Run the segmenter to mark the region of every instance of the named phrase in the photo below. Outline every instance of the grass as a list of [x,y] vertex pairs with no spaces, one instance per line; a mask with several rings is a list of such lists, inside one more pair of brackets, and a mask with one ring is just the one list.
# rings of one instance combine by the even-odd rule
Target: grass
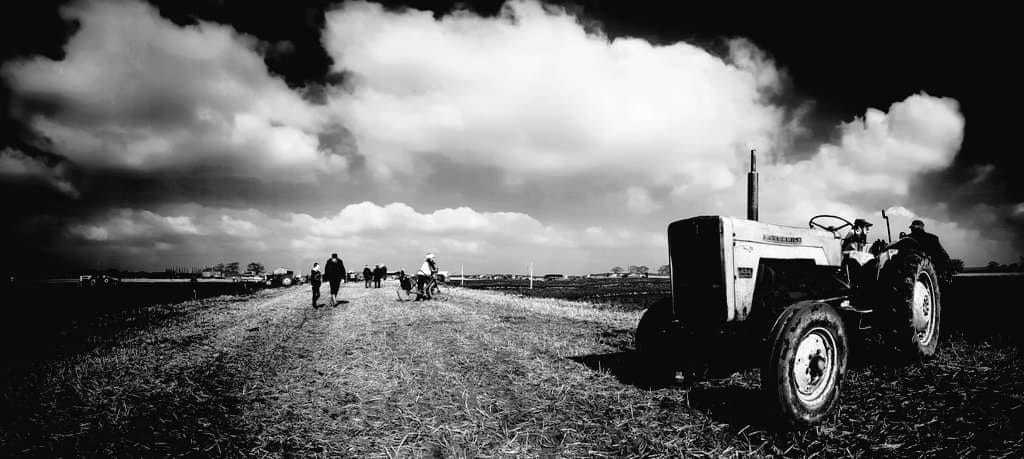
[[1015,455],[1024,448],[1024,382],[1020,349],[1013,344],[955,336],[945,342],[937,359],[908,367],[890,367],[859,358],[852,364],[839,408],[822,426],[794,432],[772,430],[762,413],[756,370],[652,389],[633,382],[632,332],[640,312],[556,299],[533,298],[454,288],[447,302],[397,302],[392,290],[346,286],[341,295],[350,301],[335,308],[310,309],[306,287],[265,292],[242,301],[210,299],[187,314],[123,334],[118,339],[78,355],[55,358],[25,370],[0,385],[0,402],[12,417],[0,424],[0,456],[21,455],[384,456],[802,456]]

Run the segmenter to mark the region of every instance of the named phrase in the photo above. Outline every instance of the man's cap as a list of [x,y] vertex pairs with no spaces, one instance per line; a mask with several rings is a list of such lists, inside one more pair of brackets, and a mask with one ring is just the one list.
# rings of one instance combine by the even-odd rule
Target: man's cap
[[910,226],[910,228],[916,228],[914,227],[924,228],[924,222],[920,220],[913,220]]
[[331,257],[333,258],[337,258],[338,256],[338,254],[336,253],[332,253]]
[[863,219],[855,219],[854,224],[855,227],[869,227],[873,226],[871,223]]
[[432,253],[427,253],[425,257],[427,259],[431,259],[435,258],[435,255]]

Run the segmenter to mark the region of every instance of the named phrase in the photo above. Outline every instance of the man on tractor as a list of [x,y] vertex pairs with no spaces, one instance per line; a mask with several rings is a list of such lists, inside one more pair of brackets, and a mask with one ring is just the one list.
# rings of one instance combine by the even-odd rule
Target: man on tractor
[[942,283],[948,285],[952,278],[950,257],[941,244],[937,236],[925,231],[923,221],[919,220],[914,220],[909,227],[911,231],[908,237],[915,240],[925,254],[931,259],[935,266]]
[[849,251],[853,250],[863,252],[867,244],[869,230],[872,224],[863,219],[857,218],[854,222],[851,230],[844,238],[842,246],[842,251]]

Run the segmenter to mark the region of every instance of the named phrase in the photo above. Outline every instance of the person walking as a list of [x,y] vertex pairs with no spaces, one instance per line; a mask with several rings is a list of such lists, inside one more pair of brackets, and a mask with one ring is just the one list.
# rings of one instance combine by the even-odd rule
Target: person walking
[[346,280],[346,271],[342,260],[339,258],[337,253],[333,253],[330,259],[325,262],[323,277],[328,281],[330,288],[331,306],[336,308],[337,302],[337,297],[341,281]]
[[379,288],[382,287],[381,282],[387,278],[387,266],[382,264],[380,268],[380,273],[377,287]]
[[322,271],[318,263],[315,262],[312,267],[309,275],[309,279],[312,290],[312,305],[314,309],[318,308],[321,306],[317,303],[320,296],[320,292],[322,279]]
[[373,271],[367,266],[369,265],[364,265],[363,273],[364,287],[370,289],[373,277]]

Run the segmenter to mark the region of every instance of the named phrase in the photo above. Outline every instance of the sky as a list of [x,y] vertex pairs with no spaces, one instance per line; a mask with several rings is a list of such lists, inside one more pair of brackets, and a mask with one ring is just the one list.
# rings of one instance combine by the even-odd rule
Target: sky
[[700,11],[657,3],[508,1],[479,3],[346,1],[267,6],[235,1],[156,2],[95,0],[5,6],[0,67],[0,186],[9,203],[2,236],[7,270],[147,269],[237,261],[301,269],[337,251],[351,270],[378,263],[411,271],[428,251],[436,253],[442,269],[472,272],[524,272],[531,261],[537,272],[596,273],[615,266],[667,264],[665,228],[673,220],[699,215],[744,216],[749,150],[759,152],[761,221],[802,227],[816,213],[873,221],[875,237],[886,237],[880,210],[888,209],[895,235],[916,218],[940,238],[952,256],[972,265],[1017,261],[1024,246],[1024,189],[1019,180],[1011,117],[1001,115],[1014,96],[998,13],[932,10],[803,11]]

